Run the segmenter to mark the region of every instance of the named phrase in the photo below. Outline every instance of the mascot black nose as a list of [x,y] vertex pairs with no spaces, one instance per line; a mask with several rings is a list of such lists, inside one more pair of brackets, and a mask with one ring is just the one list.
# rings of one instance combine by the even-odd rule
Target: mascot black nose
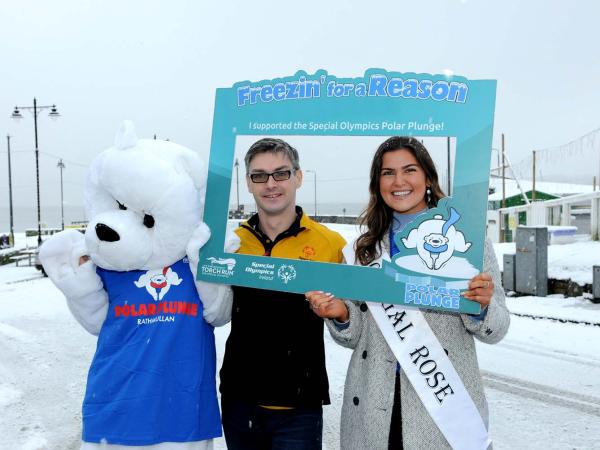
[[101,241],[112,242],[118,241],[120,238],[119,234],[114,230],[108,226],[102,223],[98,223],[95,227],[96,234]]

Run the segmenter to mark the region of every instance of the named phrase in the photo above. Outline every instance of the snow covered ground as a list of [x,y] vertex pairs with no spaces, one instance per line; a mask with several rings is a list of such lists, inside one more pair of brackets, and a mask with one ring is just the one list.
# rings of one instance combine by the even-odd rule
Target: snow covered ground
[[[0,419],[0,450],[77,450],[80,436],[81,403],[88,366],[94,351],[95,338],[87,333],[72,319],[60,292],[32,267],[0,266]],[[600,449],[600,326],[531,319],[514,315],[507,338],[497,345],[478,345],[478,353],[490,408],[492,438],[496,449]],[[582,297],[565,299],[559,295],[545,298],[525,297],[507,299],[509,307],[514,313],[580,320],[600,324],[600,306]],[[344,380],[350,352],[332,342],[326,332],[326,348],[332,405],[325,407],[324,449],[338,449],[339,420]],[[551,246],[549,253],[549,270],[570,275],[580,273],[591,278],[591,265],[600,263],[600,249],[594,241],[578,246]],[[228,326],[216,330],[218,356],[222,357],[228,330]],[[499,254],[511,249],[504,243],[495,248]],[[225,449],[224,439],[218,439],[216,449]],[[554,247],[560,255],[553,256]]]
[[[8,253],[12,253],[15,250],[24,250],[22,249],[37,247],[37,236],[30,237],[26,237],[24,233],[14,233],[15,243],[14,247],[4,249],[0,249],[0,255]],[[0,235],[5,234],[9,234],[0,232]]]

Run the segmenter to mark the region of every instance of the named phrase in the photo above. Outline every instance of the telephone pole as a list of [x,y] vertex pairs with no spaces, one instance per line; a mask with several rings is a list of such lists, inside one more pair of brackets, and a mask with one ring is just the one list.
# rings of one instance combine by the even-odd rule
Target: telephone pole
[[10,221],[9,242],[10,246],[14,246],[14,235],[13,212],[12,189],[11,161],[10,144],[10,135],[7,135],[7,143],[8,165],[8,173],[9,195],[9,211]]

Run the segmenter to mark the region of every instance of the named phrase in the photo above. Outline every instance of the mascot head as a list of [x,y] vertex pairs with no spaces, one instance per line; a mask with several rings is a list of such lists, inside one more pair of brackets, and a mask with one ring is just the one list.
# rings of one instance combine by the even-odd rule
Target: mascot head
[[186,245],[194,230],[201,220],[206,179],[205,166],[197,154],[186,148],[168,141],[137,139],[132,122],[124,122],[117,135],[114,146],[104,151],[91,163],[85,193],[86,213],[89,223],[85,236],[87,248],[93,261],[102,268],[119,271],[155,269],[171,265],[185,255]]

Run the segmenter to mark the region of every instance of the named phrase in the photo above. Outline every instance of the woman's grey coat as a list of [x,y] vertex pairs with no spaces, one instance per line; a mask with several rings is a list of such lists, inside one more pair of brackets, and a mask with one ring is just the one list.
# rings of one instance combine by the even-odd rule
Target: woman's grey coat
[[[350,314],[350,326],[344,330],[338,330],[330,319],[325,321],[334,340],[343,346],[354,349],[349,366],[345,385],[341,421],[341,450],[387,450],[393,402],[396,367],[396,360],[366,305],[360,302],[345,301]],[[488,427],[488,410],[479,369],[473,336],[486,343],[495,344],[504,337],[508,330],[510,318],[505,302],[498,266],[491,243],[486,240],[484,256],[484,271],[493,277],[494,293],[485,318],[479,321],[468,315],[423,310],[423,314],[440,343],[445,350]],[[433,450],[450,448],[446,440],[430,417],[405,374],[401,372],[401,399],[402,433],[404,450],[428,449]]]

